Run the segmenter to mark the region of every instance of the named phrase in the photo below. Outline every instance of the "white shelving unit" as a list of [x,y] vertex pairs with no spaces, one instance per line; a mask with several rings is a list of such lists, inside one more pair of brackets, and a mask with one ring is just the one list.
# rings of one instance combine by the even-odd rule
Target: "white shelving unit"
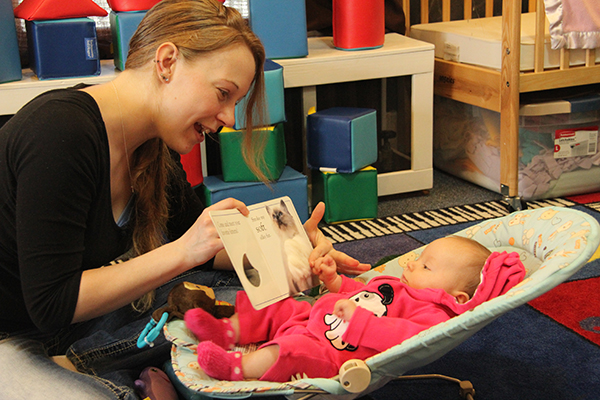
[[432,146],[433,124],[433,89],[434,45],[394,33],[390,33],[385,36],[384,46],[377,49],[354,51],[339,50],[334,47],[332,37],[316,37],[308,39],[309,55],[303,58],[274,60],[284,68],[284,84],[285,88],[303,87],[303,115],[307,115],[310,108],[317,105],[316,86],[326,84],[406,76],[411,76],[411,169],[378,174],[378,195],[381,196],[430,189],[433,185]]
[[[434,46],[396,33],[388,33],[385,38],[384,46],[377,49],[354,51],[345,51],[334,48],[332,37],[314,37],[308,39],[309,53],[307,57],[291,59],[274,60],[284,67],[284,84],[286,88],[302,87],[304,115],[316,104],[316,86],[325,84],[405,76],[411,76],[411,169],[378,174],[378,196],[430,189],[433,185],[432,148],[433,116],[433,86]],[[102,60],[101,65],[101,74],[97,76],[50,80],[39,80],[29,69],[23,70],[23,80],[0,84],[0,115],[12,115],[31,99],[48,90],[73,86],[78,83],[97,84],[110,81],[120,72],[114,68],[113,60]],[[202,171],[208,171],[205,164]]]

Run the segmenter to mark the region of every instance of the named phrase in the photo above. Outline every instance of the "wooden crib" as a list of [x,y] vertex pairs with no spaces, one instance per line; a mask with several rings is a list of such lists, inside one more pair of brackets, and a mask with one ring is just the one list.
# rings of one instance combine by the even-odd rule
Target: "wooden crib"
[[[514,209],[522,209],[524,205],[518,194],[518,154],[520,93],[600,83],[600,63],[596,62],[596,49],[585,50],[585,65],[570,66],[570,53],[569,49],[551,50],[559,52],[560,67],[545,70],[544,63],[544,42],[546,14],[543,0],[529,0],[528,13],[537,11],[535,19],[535,40],[533,70],[522,72],[520,66],[521,15],[522,5],[521,0],[502,1],[502,57],[500,70],[482,67],[435,58],[434,93],[438,95],[500,113],[500,161],[501,165],[500,178],[500,192]],[[429,7],[434,1],[420,0],[420,23],[429,23]],[[442,21],[450,21],[451,0],[437,0],[442,2]],[[464,0],[464,20],[472,19],[473,0]],[[406,17],[406,32],[410,36],[410,0],[403,0]],[[485,0],[485,17],[493,17],[493,0]]]

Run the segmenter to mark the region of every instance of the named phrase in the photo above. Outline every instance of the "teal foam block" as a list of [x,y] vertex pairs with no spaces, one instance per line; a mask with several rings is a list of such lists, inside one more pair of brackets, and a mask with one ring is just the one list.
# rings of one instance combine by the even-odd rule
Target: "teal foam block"
[[[272,60],[266,59],[264,66],[265,90],[266,106],[268,117],[265,125],[274,125],[286,121],[285,110],[283,67]],[[246,128],[245,112],[247,101],[245,97],[236,105],[235,114],[236,123],[235,121],[234,129],[238,130]]]
[[305,0],[249,0],[249,20],[251,28],[261,40],[265,48],[267,58],[274,59],[303,57],[308,55],[306,12]]
[[110,11],[109,18],[112,38],[113,42],[114,62],[115,67],[121,71],[125,69],[125,65],[129,49],[129,41],[145,15],[147,11],[120,12]]
[[367,108],[335,107],[310,114],[307,118],[307,154],[309,167],[313,169],[319,169],[323,168],[342,173],[352,173],[376,162],[378,154],[377,147],[377,123],[376,110]]
[[288,166],[286,167],[278,180],[272,183],[270,188],[261,182],[224,182],[221,176],[208,176],[204,177],[203,188],[204,199],[207,206],[227,198],[232,197],[237,199],[249,205],[270,200],[284,196],[289,196],[292,200],[301,221],[304,222],[308,219],[308,206],[307,177],[299,172]]
[[89,18],[73,18],[69,19],[26,21],[29,57],[30,66],[39,79],[49,79],[100,75],[100,63],[98,51],[95,21]]
[[19,50],[12,4],[11,0],[0,0],[0,83],[21,80],[22,78],[22,71]]

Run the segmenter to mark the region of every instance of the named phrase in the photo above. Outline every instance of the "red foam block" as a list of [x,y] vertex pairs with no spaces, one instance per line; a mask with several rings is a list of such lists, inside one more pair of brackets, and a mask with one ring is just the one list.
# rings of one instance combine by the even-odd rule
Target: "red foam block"
[[108,4],[111,9],[116,12],[144,11],[148,10],[161,0],[108,0]]
[[92,16],[105,16],[109,13],[91,0],[79,0],[75,1],[69,0],[24,0],[21,4],[14,9],[14,14],[16,18],[21,18],[28,21],[43,20],[80,18]]

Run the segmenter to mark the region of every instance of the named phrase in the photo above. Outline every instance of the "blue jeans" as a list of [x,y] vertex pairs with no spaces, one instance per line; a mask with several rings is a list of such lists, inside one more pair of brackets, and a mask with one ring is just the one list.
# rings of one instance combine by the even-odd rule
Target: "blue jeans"
[[[170,357],[171,344],[161,334],[154,342],[154,347],[137,348],[137,338],[151,318],[152,310],[140,314],[127,306],[101,317],[89,321],[73,325],[51,335],[44,335],[37,332],[24,332],[10,336],[0,333],[0,390],[3,400],[24,399],[32,400],[43,399],[79,400],[83,399],[114,400],[139,400],[133,389],[134,382],[145,367],[152,366],[161,367]],[[179,282],[186,281],[213,287],[217,299],[234,303],[236,291],[243,289],[234,272],[226,271],[206,271],[192,270],[156,289],[155,309],[167,303],[168,292]],[[48,356],[67,354],[68,358],[81,373],[74,373],[55,364]]]

